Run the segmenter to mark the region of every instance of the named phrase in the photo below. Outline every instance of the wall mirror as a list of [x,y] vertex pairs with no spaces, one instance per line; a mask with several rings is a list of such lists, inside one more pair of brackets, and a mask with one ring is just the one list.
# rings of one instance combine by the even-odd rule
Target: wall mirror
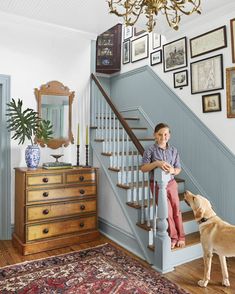
[[36,141],[43,147],[47,146],[53,149],[56,149],[63,146],[65,147],[69,145],[69,143],[74,143],[74,139],[72,133],[72,104],[74,97],[74,91],[70,91],[68,87],[57,81],[51,81],[46,84],[42,85],[39,89],[35,88],[35,95],[37,100],[38,106],[38,113],[41,118],[46,120],[50,120],[53,126],[53,138],[47,142],[41,140]]

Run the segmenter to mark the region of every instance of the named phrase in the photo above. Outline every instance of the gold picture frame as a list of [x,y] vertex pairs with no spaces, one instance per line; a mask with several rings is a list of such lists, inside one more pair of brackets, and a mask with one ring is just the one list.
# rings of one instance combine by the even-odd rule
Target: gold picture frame
[[226,68],[226,88],[227,106],[227,117],[230,118],[235,118],[235,67],[229,67],[231,68]]

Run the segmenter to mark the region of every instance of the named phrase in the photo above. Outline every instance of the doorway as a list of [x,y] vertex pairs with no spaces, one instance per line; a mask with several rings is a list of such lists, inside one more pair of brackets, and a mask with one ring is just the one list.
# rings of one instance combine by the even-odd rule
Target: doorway
[[6,127],[6,110],[7,106],[6,105],[10,100],[10,77],[6,75],[0,75],[0,135],[0,240],[7,240],[11,239],[11,168],[10,153],[11,149],[10,144],[10,135]]

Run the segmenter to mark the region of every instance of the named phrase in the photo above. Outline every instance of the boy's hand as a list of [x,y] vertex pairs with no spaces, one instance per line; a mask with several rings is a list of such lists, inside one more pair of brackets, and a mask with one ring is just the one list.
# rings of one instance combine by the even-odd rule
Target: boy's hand
[[170,168],[173,168],[170,164],[164,161],[160,161],[159,164],[159,166],[163,171],[168,172],[169,172]]

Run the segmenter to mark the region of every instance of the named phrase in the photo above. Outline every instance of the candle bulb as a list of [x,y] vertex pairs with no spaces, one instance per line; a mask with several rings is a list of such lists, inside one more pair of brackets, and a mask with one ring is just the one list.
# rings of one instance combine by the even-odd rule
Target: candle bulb
[[90,144],[89,143],[89,130],[87,125],[86,127],[86,145]]
[[78,123],[77,136],[77,145],[80,145],[79,136],[79,125]]

